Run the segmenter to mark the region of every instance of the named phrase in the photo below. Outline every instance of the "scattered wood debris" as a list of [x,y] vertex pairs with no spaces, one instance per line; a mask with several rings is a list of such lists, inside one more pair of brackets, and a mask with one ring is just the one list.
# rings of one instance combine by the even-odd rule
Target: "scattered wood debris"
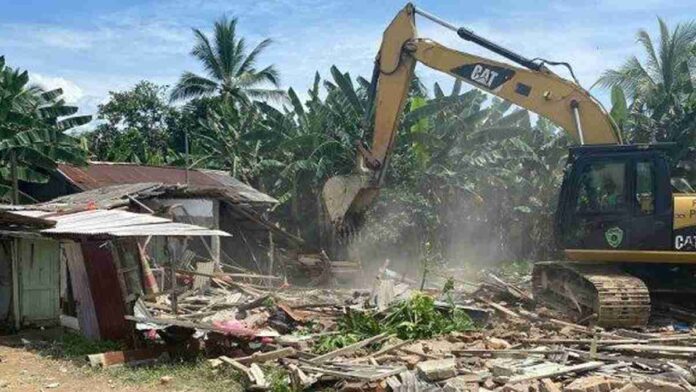
[[[415,310],[405,308],[410,298],[423,298],[416,284],[383,267],[371,290],[329,289],[303,289],[288,287],[277,277],[246,272],[224,273],[200,264],[188,270],[175,270],[176,291],[166,290],[141,297],[127,319],[133,322],[147,348],[124,352],[106,353],[90,357],[93,366],[107,366],[165,359],[176,344],[196,348],[209,358],[210,367],[230,366],[240,372],[251,390],[267,390],[278,380],[274,368],[283,368],[281,381],[296,390],[322,389],[348,391],[499,391],[582,392],[620,390],[626,392],[649,390],[690,392],[696,389],[696,328],[683,322],[683,312],[672,322],[657,323],[641,330],[607,330],[562,320],[563,315],[537,305],[524,282],[506,282],[500,275],[486,274],[478,290],[472,290],[468,280],[463,291],[426,289],[431,299],[418,305],[431,307],[426,311],[472,319],[469,327],[426,336]],[[392,329],[385,328],[396,315],[409,317]],[[443,319],[432,318],[433,327]]]

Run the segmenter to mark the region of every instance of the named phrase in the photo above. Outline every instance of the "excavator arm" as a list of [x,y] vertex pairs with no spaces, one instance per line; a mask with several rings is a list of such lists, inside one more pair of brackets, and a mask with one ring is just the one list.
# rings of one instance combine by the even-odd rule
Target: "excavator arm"
[[[556,75],[539,62],[534,62],[497,45],[463,28],[457,28],[424,11],[418,10],[410,2],[397,15],[384,32],[381,46],[375,64],[376,69],[373,76],[375,112],[373,140],[369,150],[359,145],[361,167],[368,169],[355,175],[331,177],[325,184],[322,195],[330,220],[339,225],[346,221],[348,215],[359,215],[367,209],[378,194],[395,140],[400,116],[406,101],[415,66],[419,62],[433,69],[450,75],[471,85],[545,117],[566,131],[572,139],[581,144],[621,144],[622,140],[616,126],[600,103],[579,85]],[[463,38],[475,42],[525,67],[518,67],[451,49],[430,40],[416,37],[415,14],[421,15],[457,32]]]

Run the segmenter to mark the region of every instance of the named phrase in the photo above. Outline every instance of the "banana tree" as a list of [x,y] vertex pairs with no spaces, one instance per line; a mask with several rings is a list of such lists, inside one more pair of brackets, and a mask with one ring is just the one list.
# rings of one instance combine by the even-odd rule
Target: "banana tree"
[[[46,182],[51,171],[55,169],[57,160],[77,164],[85,164],[85,153],[78,140],[64,133],[73,127],[85,124],[92,119],[88,116],[71,116],[77,112],[77,107],[67,105],[60,97],[63,91],[59,89],[46,91],[36,86],[30,86],[28,72],[6,67],[4,58],[0,57],[0,178],[0,198],[18,203],[20,199],[18,181],[35,182]],[[22,195],[25,200],[32,200],[26,195]]]

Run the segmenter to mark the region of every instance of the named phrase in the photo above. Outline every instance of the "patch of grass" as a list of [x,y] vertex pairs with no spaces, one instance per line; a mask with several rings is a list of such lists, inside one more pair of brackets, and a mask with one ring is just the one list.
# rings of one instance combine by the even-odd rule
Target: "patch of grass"
[[283,368],[275,366],[267,366],[263,369],[270,386],[270,392],[299,392],[299,390],[293,388],[289,380],[287,371]]
[[121,350],[123,348],[121,343],[112,341],[96,341],[90,340],[81,335],[73,333],[65,333],[58,338],[49,345],[40,351],[41,354],[55,358],[74,359],[78,358],[81,359],[87,355],[104,352]]
[[325,336],[321,337],[318,342],[313,348],[313,352],[317,354],[323,354],[334,350],[340,348],[344,347],[357,342],[360,340],[361,335],[353,333],[341,333],[343,334]]
[[167,363],[133,368],[127,367],[117,367],[103,370],[125,384],[141,386],[148,385],[154,386],[161,384],[162,377],[172,377],[167,384],[167,390],[195,392],[199,391],[214,392],[229,392],[244,391],[240,374],[227,366],[223,366],[213,369],[202,358],[194,361],[178,361]]

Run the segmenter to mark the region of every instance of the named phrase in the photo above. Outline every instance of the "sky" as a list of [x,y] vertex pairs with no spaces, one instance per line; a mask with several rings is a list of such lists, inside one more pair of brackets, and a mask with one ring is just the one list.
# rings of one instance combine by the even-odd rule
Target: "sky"
[[[29,70],[32,81],[47,88],[63,87],[66,100],[78,105],[82,114],[94,114],[99,104],[107,102],[109,91],[125,90],[144,79],[171,87],[183,71],[203,72],[200,66],[189,54],[193,41],[192,28],[210,31],[214,22],[222,16],[239,17],[239,31],[252,45],[270,37],[274,42],[260,58],[259,65],[275,64],[280,72],[283,88],[292,87],[301,94],[311,86],[315,70],[328,77],[330,66],[335,64],[341,70],[369,78],[382,31],[405,2],[389,0],[140,0],[0,0],[0,55],[4,55],[8,65]],[[550,60],[571,62],[582,85],[588,89],[605,69],[619,66],[627,57],[642,52],[635,39],[636,30],[644,28],[657,38],[657,16],[663,17],[670,26],[695,18],[696,0],[570,0],[566,1],[504,0],[420,0],[415,5],[456,25],[466,27],[529,58],[542,57]],[[452,32],[419,17],[417,24],[419,36],[435,40],[452,48],[497,59],[495,55],[459,38]],[[421,66],[416,70],[429,88],[437,81],[447,90],[453,79]],[[603,101],[607,101],[607,92],[592,90]],[[568,75],[560,68],[557,73]]]

